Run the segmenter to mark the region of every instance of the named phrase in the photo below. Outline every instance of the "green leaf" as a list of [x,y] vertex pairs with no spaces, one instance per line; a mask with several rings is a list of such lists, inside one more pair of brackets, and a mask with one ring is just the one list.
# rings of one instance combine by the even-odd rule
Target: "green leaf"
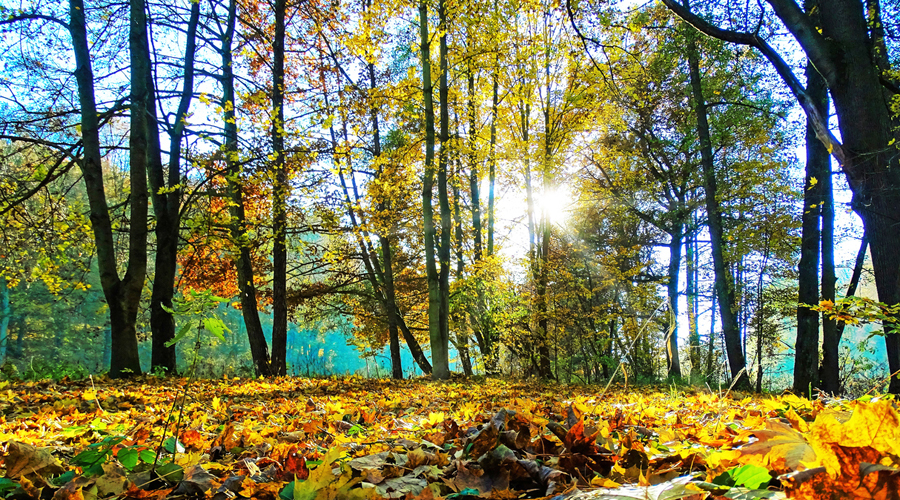
[[83,475],[87,477],[102,476],[105,472],[102,467],[102,463],[98,463],[84,470]]
[[164,441],[164,448],[167,452],[172,453],[184,453],[185,449],[183,444],[179,440],[176,444],[175,438],[171,437]]
[[172,347],[171,346],[177,343],[187,335],[193,326],[193,322],[188,322],[183,325],[176,334],[174,338],[164,344],[168,347]]
[[292,481],[287,483],[285,487],[279,492],[279,497],[284,500],[294,500],[294,486],[296,481]]
[[224,334],[228,329],[222,320],[218,318],[203,318],[203,323],[205,328],[211,333],[222,340],[226,340]]
[[95,448],[91,449],[88,449],[76,455],[71,461],[72,465],[83,467],[89,467],[102,462],[106,460],[107,452],[105,451],[100,451]]
[[156,468],[156,471],[163,479],[170,483],[177,483],[184,479],[184,472],[182,467],[174,463],[168,463]]
[[467,488],[455,493],[451,494],[446,497],[449,500],[455,499],[467,496],[479,496],[480,492],[476,489],[471,488]]
[[139,458],[139,454],[138,450],[134,447],[127,447],[119,450],[117,454],[117,458],[124,468],[130,471],[138,464]]
[[751,489],[759,489],[769,484],[772,478],[767,468],[755,465],[745,465],[729,471],[734,481],[736,486],[744,486]]
[[13,490],[19,486],[17,482],[7,478],[0,478],[0,495],[5,497],[8,492]]
[[141,461],[148,464],[152,464],[156,458],[156,453],[152,450],[147,449],[139,451],[139,457]]

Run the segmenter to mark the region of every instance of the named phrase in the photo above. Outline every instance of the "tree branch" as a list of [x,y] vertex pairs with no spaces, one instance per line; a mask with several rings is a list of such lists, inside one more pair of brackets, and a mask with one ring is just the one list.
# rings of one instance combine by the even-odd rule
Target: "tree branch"
[[673,0],[663,0],[664,4],[677,15],[699,31],[714,38],[729,42],[753,47],[760,51],[773,65],[778,73],[798,100],[816,134],[817,138],[822,142],[846,172],[850,166],[847,162],[847,155],[842,145],[829,129],[827,121],[818,111],[816,106],[789,66],[779,54],[764,40],[755,34],[726,30],[713,25],[698,16]]

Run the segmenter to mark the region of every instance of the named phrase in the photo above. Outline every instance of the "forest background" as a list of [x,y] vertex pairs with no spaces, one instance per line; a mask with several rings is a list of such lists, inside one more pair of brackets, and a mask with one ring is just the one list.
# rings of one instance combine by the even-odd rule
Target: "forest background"
[[70,2],[8,1],[1,4],[0,177],[0,351],[4,376],[29,378],[183,372],[199,351],[200,372],[208,376],[361,373],[372,376],[504,375],[593,384],[618,375],[649,382],[666,378],[745,388],[863,393],[877,386],[899,392],[900,344],[892,330],[900,301],[898,247],[898,47],[900,3],[826,0],[737,6],[724,2],[645,4],[500,0],[320,2],[316,1]]

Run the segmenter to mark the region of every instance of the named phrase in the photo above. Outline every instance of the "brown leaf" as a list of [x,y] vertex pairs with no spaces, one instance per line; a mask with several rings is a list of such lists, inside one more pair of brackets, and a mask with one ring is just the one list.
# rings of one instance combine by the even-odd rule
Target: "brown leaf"
[[104,474],[97,478],[95,483],[101,497],[117,496],[124,492],[127,488],[129,481],[126,476],[125,469],[111,463],[102,464]]
[[300,454],[296,445],[293,445],[289,450],[284,460],[283,469],[285,474],[291,476],[289,480],[306,480],[309,476],[309,470],[306,464],[306,458]]
[[208,492],[219,488],[220,484],[216,477],[211,474],[200,465],[196,465],[185,470],[185,474],[184,478],[178,485],[173,492],[173,494],[190,496],[195,497],[203,497]]
[[38,448],[22,442],[10,441],[8,445],[8,450],[4,461],[7,473],[5,477],[13,479],[32,474],[42,477],[60,474],[65,471],[57,459],[51,455],[51,448]]
[[597,452],[596,438],[599,432],[595,432],[589,436],[584,436],[584,425],[583,420],[579,420],[572,426],[566,434],[563,441],[566,449],[571,453],[592,454]]
[[469,443],[473,446],[469,450],[469,456],[473,458],[477,458],[496,447],[499,437],[498,429],[492,425],[485,425],[479,432],[469,439]]
[[72,480],[54,493],[53,500],[85,500],[82,491],[83,483]]

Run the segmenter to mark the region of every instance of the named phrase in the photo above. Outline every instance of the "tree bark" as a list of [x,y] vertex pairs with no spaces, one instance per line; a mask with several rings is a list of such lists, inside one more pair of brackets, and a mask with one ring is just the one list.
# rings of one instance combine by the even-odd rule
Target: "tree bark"
[[749,388],[749,379],[745,372],[745,362],[740,331],[734,309],[735,303],[735,294],[731,284],[724,253],[724,233],[720,207],[717,198],[717,184],[707,112],[707,108],[700,78],[698,51],[694,39],[690,37],[687,48],[692,93],[700,143],[701,160],[704,180],[706,207],[713,259],[715,279],[715,291],[718,298],[726,346],[726,351],[732,378],[737,379],[734,387]]
[[5,278],[0,277],[0,367],[5,362],[9,344],[9,329],[8,327],[11,315],[10,296],[10,291],[7,282]]
[[429,321],[429,333],[432,352],[432,377],[440,380],[449,376],[449,354],[442,351],[443,342],[442,325],[440,319],[442,310],[441,287],[435,257],[435,247],[436,230],[434,222],[433,194],[435,173],[434,166],[435,131],[434,124],[433,85],[431,75],[430,42],[428,24],[427,5],[423,2],[419,6],[420,34],[420,51],[422,62],[422,74],[425,132],[425,159],[423,185],[423,208],[424,240],[427,278],[429,293],[428,317]]
[[494,235],[495,213],[495,193],[496,171],[496,149],[497,135],[496,124],[498,112],[498,75],[499,65],[498,63],[492,76],[492,98],[489,153],[489,185],[488,204],[487,251],[488,255],[494,255]]
[[440,68],[439,94],[440,130],[440,147],[438,159],[438,191],[441,221],[441,234],[438,255],[440,261],[439,286],[440,303],[439,310],[439,335],[437,344],[432,342],[433,371],[431,376],[435,379],[446,379],[450,377],[449,362],[449,286],[451,231],[451,213],[449,203],[448,188],[449,136],[449,89],[448,84],[449,74],[447,36],[447,21],[445,0],[439,0],[439,46]]
[[[807,154],[806,159],[806,178],[802,219],[801,253],[798,269],[798,299],[800,304],[819,304],[819,273],[820,239],[824,244],[824,237],[820,236],[820,217],[822,212],[824,176],[830,176],[828,154],[823,144],[816,138],[812,124],[808,122],[806,133]],[[809,395],[811,390],[819,381],[818,363],[819,359],[819,314],[807,307],[797,305],[797,336],[795,348],[793,391],[799,395]],[[827,110],[827,89],[824,81],[812,65],[808,63],[806,68],[807,84],[807,91],[817,101],[820,111],[823,105]]]
[[279,376],[286,375],[287,311],[287,199],[289,192],[285,158],[284,102],[285,90],[284,85],[285,65],[285,22],[286,0],[274,0],[275,31],[273,41],[272,123],[271,136],[273,151],[275,158],[272,166],[273,184],[272,214],[273,218],[273,312],[271,375]]
[[692,229],[688,234],[686,245],[686,295],[688,310],[689,338],[689,357],[691,364],[691,380],[698,379],[702,375],[701,365],[701,348],[699,331],[697,318],[698,318],[697,270],[696,255],[696,237]]
[[[821,264],[822,268],[821,295],[822,300],[835,301],[836,289],[836,282],[834,246],[834,203],[831,164],[828,152],[820,141],[810,138],[807,142],[808,151],[811,147],[811,142],[815,144],[814,148],[821,187]],[[837,394],[841,391],[840,382],[839,349],[840,335],[837,330],[837,321],[823,314],[822,319],[822,369],[819,373],[821,389],[828,393]],[[826,115],[828,107],[827,89],[821,75],[815,75],[816,86],[821,87],[813,93],[813,98],[821,102],[820,112]]]
[[[111,346],[110,375],[115,378],[141,374],[135,326],[137,310],[146,270],[147,198],[145,161],[136,157],[137,164],[130,167],[131,192],[131,228],[129,232],[129,245],[128,262],[124,279],[119,279],[114,239],[105,192],[99,136],[99,123],[94,90],[93,74],[87,37],[83,0],[69,0],[70,18],[69,28],[76,62],[75,76],[78,89],[81,118],[83,152],[80,164],[89,201],[91,226],[94,234],[101,284],[110,312]],[[131,153],[133,157],[142,151],[137,143]],[[130,32],[130,44],[140,40],[131,40],[140,34]],[[140,124],[137,133],[140,138]],[[136,6],[132,5],[132,13]]]
[[[464,278],[464,260],[462,215],[460,205],[460,185],[462,177],[461,164],[457,162],[458,167],[453,185],[453,205],[455,229],[455,246],[456,270],[455,279],[461,283]],[[461,307],[455,315],[454,321],[456,325],[456,346],[459,361],[462,366],[464,375],[470,378],[473,374],[469,348],[468,324],[465,319],[465,313]]]
[[200,2],[192,3],[187,32],[187,43],[185,51],[183,84],[179,104],[173,124],[169,131],[169,152],[167,185],[161,162],[151,162],[149,179],[156,222],[155,231],[157,246],[150,312],[152,339],[151,370],[163,369],[171,375],[177,372],[176,345],[166,346],[175,336],[175,324],[173,316],[164,307],[171,309],[175,290],[178,242],[181,219],[180,213],[183,191],[180,187],[181,177],[180,163],[181,157],[181,144],[186,124],[185,122],[193,95],[194,66],[196,46],[196,36],[200,13]]
[[669,279],[667,286],[671,325],[667,334],[667,343],[668,376],[673,377],[682,377],[678,347],[678,302],[679,298],[678,293],[680,273],[682,244],[684,225],[680,220],[672,223],[672,229],[669,247],[670,256],[668,270]]
[[251,253],[247,239],[245,208],[243,198],[242,170],[238,150],[238,137],[235,113],[235,101],[234,76],[232,62],[232,46],[236,16],[236,0],[230,0],[226,28],[221,41],[223,99],[221,105],[223,110],[225,141],[223,150],[228,172],[226,177],[228,194],[230,199],[231,235],[238,250],[235,260],[242,314],[247,333],[256,376],[270,376],[272,372],[269,359],[268,347],[259,317],[257,297]]

